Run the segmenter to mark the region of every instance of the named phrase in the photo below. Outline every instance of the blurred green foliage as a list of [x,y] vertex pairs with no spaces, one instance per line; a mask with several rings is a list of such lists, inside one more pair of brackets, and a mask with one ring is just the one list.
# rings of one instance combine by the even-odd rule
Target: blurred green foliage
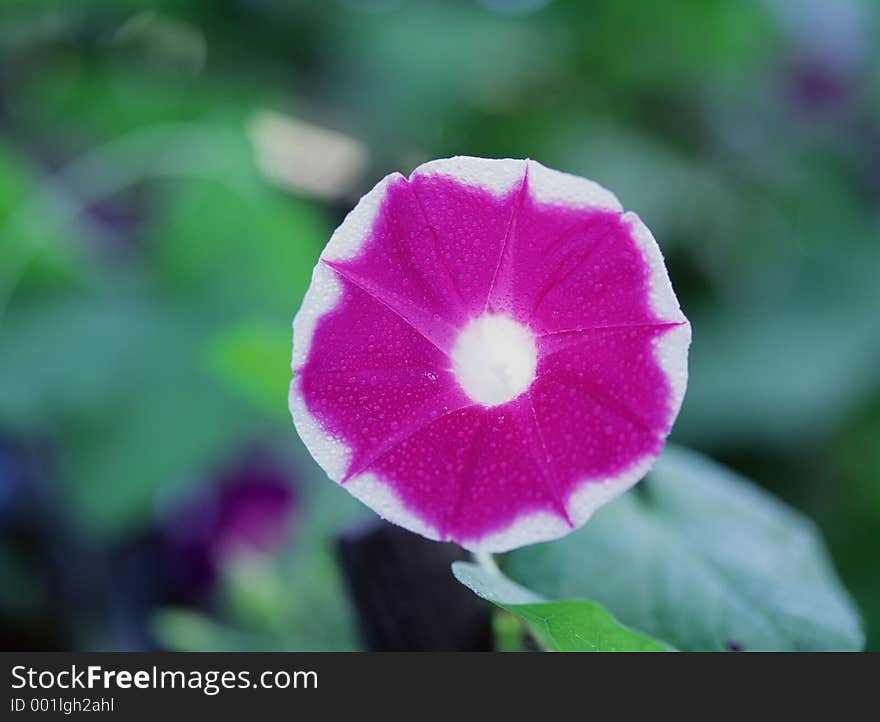
[[[32,546],[62,529],[102,557],[158,523],[159,510],[203,487],[246,445],[257,440],[285,455],[302,493],[296,532],[280,550],[225,567],[212,605],[194,608],[172,603],[155,617],[158,642],[176,648],[352,648],[358,644],[331,552],[334,533],[362,513],[359,506],[326,482],[299,444],[285,411],[290,324],[320,249],[355,197],[384,173],[450,154],[527,157],[601,181],[644,218],[666,254],[673,282],[694,327],[690,388],[674,435],[751,477],[815,519],[828,539],[835,563],[865,615],[869,648],[880,649],[880,298],[880,56],[877,4],[865,1],[677,0],[664,3],[561,0],[533,3],[467,0],[193,1],[11,0],[0,5],[0,438],[19,448],[36,443],[47,460],[41,500],[26,513],[0,500],[0,588],[0,618],[53,618],[52,580]],[[270,179],[256,159],[253,119],[268,110],[346,133],[364,146],[370,158],[351,187],[328,198]],[[130,647],[124,635],[94,637],[95,622],[66,621],[54,645]]]
[[516,550],[509,555],[509,567],[516,578],[556,599],[595,599],[625,623],[686,651],[861,651],[865,642],[859,618],[828,562],[826,551],[812,524],[784,504],[701,455],[669,445],[644,481],[633,491],[597,513],[588,525],[557,542]]

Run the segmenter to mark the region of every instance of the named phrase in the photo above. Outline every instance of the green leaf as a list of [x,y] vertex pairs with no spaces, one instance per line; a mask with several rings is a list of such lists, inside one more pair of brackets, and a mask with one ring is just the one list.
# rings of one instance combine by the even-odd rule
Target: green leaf
[[87,276],[88,262],[82,250],[85,238],[98,236],[100,231],[83,220],[82,214],[75,212],[76,206],[68,192],[50,178],[41,178],[37,168],[32,167],[11,148],[0,141],[0,322],[7,302],[15,290],[30,287],[41,290],[58,286],[64,286]]
[[[762,294],[760,306],[725,309],[693,322],[702,329],[691,356],[692,377],[676,433],[678,438],[697,444],[711,444],[715,448],[747,443],[787,445],[796,448],[806,440],[819,438],[833,432],[852,410],[858,407],[876,385],[876,369],[880,359],[880,345],[877,340],[880,329],[880,305],[876,300],[850,299],[821,304],[822,308],[792,300],[787,308]],[[865,260],[866,267],[877,267],[877,259]]]
[[149,230],[152,241],[150,254],[155,273],[183,298],[196,299],[222,317],[239,319],[259,316],[280,320],[289,318],[298,306],[309,283],[314,265],[331,229],[319,207],[308,201],[283,195],[266,183],[259,173],[245,131],[207,137],[215,145],[212,149],[223,162],[222,173],[196,180],[188,176],[170,180],[162,186],[162,198]]
[[291,331],[289,325],[260,322],[247,322],[221,332],[209,343],[209,366],[218,378],[246,399],[275,418],[289,423],[286,399],[291,376],[289,362],[291,351]]
[[483,598],[523,619],[546,650],[553,651],[631,652],[642,651],[670,651],[668,647],[657,641],[621,625],[610,613],[597,603],[583,600],[548,601],[498,573],[490,572],[477,565],[465,562],[454,562],[453,573],[459,581]]
[[667,641],[683,650],[860,650],[865,642],[857,613],[836,576],[819,535],[809,520],[737,475],[694,452],[671,447],[663,453],[650,476],[640,487],[599,511],[586,526],[562,540],[518,550],[507,557],[507,569],[516,578],[549,596],[593,598],[604,605],[621,621]]

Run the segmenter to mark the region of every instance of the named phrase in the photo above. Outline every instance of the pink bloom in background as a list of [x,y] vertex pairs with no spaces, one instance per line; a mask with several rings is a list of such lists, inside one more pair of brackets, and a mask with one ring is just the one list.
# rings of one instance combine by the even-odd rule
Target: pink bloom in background
[[495,552],[561,536],[585,522],[595,510],[639,481],[660,452],[685,394],[690,327],[674,296],[657,243],[636,215],[624,212],[614,195],[591,181],[548,169],[533,161],[457,157],[423,164],[408,178],[391,173],[363,198],[333,235],[315,268],[310,288],[295,319],[290,407],[299,436],[328,475],[388,520],[433,539],[454,541],[469,549]]

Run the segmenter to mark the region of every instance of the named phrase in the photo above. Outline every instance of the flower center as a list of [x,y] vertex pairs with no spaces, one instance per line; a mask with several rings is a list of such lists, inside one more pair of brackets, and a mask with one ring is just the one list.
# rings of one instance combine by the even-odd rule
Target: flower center
[[470,321],[461,332],[452,350],[453,371],[459,384],[473,401],[487,407],[499,405],[512,400],[528,389],[535,377],[537,353],[534,337],[527,328],[505,316],[487,313]]

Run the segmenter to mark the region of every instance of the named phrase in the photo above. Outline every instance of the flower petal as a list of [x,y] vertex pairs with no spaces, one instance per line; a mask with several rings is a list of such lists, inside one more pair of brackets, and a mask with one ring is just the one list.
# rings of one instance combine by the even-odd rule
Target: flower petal
[[331,240],[320,259],[349,282],[392,309],[443,350],[451,348],[457,329],[467,316],[457,289],[438,251],[437,239],[408,180],[399,174],[392,174],[380,183],[381,189],[377,195],[378,205],[370,227],[362,229],[363,239],[360,246],[348,242],[349,234],[344,235],[346,243],[337,245]]
[[458,157],[429,162],[416,169],[411,176],[411,185],[436,236],[439,257],[447,269],[468,314],[474,317],[485,310],[490,290],[519,197],[525,175],[526,160],[492,160]]
[[[314,272],[312,285],[294,322],[294,351],[290,406],[299,434],[327,474],[386,518],[430,538],[456,541],[471,550],[501,551],[562,535],[586,520],[594,510],[638,481],[659,453],[680,406],[686,384],[690,327],[677,304],[657,243],[636,215],[623,212],[616,198],[596,183],[545,168],[534,161],[493,160],[459,157],[420,165],[409,179],[392,173],[367,194],[334,234]],[[493,330],[516,329],[531,345],[534,378],[513,384],[506,353],[481,354],[478,343],[465,359],[512,391],[510,400],[485,398],[458,379],[450,354],[473,320],[485,316]],[[515,343],[489,334],[484,343]]]
[[[406,439],[372,466],[369,472],[374,479],[381,479],[405,509],[419,509],[419,519],[430,527],[433,538],[455,540],[467,548],[497,551],[558,536],[571,528],[562,498],[548,474],[547,462],[533,426],[521,421],[531,416],[528,399],[522,397],[510,404],[492,409],[471,406],[443,416]],[[524,527],[524,517],[536,517]]]

